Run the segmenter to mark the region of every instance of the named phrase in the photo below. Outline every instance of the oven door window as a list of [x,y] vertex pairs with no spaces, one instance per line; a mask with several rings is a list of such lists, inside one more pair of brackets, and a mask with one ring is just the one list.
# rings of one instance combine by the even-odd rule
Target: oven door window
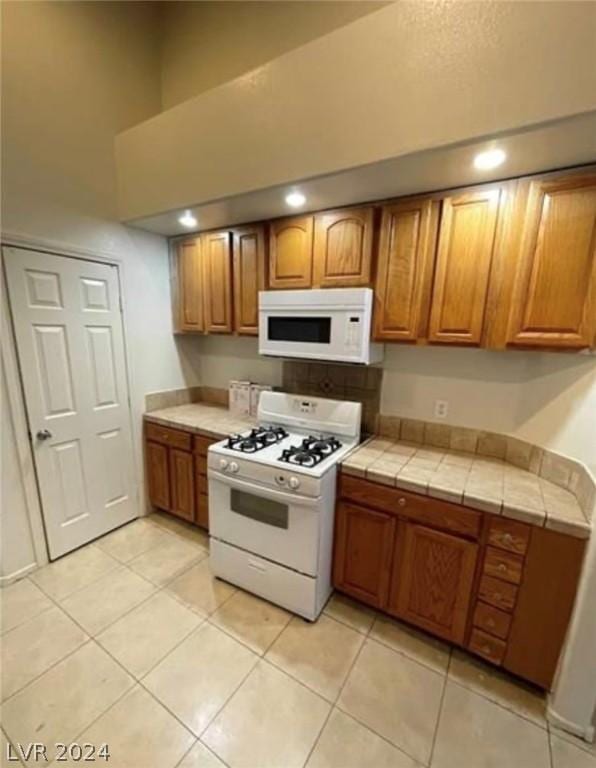
[[267,499],[236,489],[231,489],[230,498],[231,511],[243,516],[264,524],[288,530],[289,510],[288,505]]
[[331,335],[331,317],[297,317],[269,316],[268,321],[268,340],[273,341],[329,344]]

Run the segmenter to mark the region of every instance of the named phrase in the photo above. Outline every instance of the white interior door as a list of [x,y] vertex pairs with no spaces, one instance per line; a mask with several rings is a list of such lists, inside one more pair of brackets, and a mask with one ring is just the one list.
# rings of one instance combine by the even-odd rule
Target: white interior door
[[16,248],[3,248],[7,282],[47,538],[51,559],[55,558],[136,517],[130,415],[117,267],[111,265]]

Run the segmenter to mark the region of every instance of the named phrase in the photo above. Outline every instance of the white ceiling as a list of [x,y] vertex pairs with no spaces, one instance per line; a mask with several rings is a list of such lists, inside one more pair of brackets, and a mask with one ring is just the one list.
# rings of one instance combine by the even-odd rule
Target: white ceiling
[[[198,220],[198,231],[279,217],[297,212],[285,205],[284,198],[290,189],[299,188],[308,198],[303,211],[314,210],[478,183],[589,163],[596,162],[596,112],[592,112],[497,137],[488,137],[464,144],[445,147],[393,158],[379,163],[351,169],[331,175],[309,179],[295,179],[281,186],[259,190],[189,208]],[[182,211],[176,210],[129,221],[131,225],[167,236],[174,236],[190,232],[177,221]],[[476,153],[497,145],[506,151],[507,159],[503,165],[490,172],[476,170],[472,162]]]

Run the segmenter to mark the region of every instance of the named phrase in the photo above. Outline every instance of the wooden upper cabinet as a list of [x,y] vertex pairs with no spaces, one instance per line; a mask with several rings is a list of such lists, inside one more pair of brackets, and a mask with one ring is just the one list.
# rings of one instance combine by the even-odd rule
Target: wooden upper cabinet
[[282,219],[273,221],[270,226],[269,279],[269,286],[273,289],[289,289],[310,288],[312,284],[313,242],[313,216],[301,216]]
[[258,335],[258,292],[265,289],[266,251],[266,242],[264,228],[261,224],[234,229],[233,234],[233,271],[234,293],[234,323],[235,329],[239,334]]
[[391,581],[391,591],[388,610],[404,619],[448,640],[457,643],[463,643],[472,592],[478,544],[421,526],[408,523],[400,523],[399,539],[401,543],[395,556]]
[[374,218],[374,208],[371,206],[324,212],[315,216],[313,267],[313,286],[318,287],[348,287],[367,286],[371,283]]
[[176,300],[174,305],[175,321],[176,330],[202,332],[204,327],[202,279],[200,239],[198,236],[191,239],[181,241],[177,244],[174,256],[175,262],[173,272],[175,282],[173,289]]
[[507,343],[515,345],[578,348],[593,346],[595,340],[596,326],[596,172],[586,175],[560,175],[526,182],[527,199],[516,263],[510,267],[516,269],[507,334]]
[[492,261],[497,241],[497,228],[503,190],[499,186],[453,195],[444,199],[440,229],[428,335],[429,341],[479,346],[482,340]]
[[233,329],[232,304],[232,265],[231,236],[228,231],[207,232],[201,236],[201,244],[203,268],[205,315],[205,331],[209,333],[231,333]]
[[376,607],[384,607],[387,600],[391,562],[393,552],[396,522],[393,516],[347,503],[342,501],[338,505],[336,511],[336,523],[334,569],[334,583],[338,588],[367,603]]
[[432,276],[437,237],[439,202],[428,199],[417,198],[397,202],[383,207],[382,213],[375,295],[374,335],[379,340],[413,341],[426,334]]

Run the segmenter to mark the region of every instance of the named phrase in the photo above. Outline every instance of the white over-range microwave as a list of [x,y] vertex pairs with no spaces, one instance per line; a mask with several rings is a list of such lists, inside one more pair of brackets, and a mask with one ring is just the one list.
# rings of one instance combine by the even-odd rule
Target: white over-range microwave
[[371,342],[371,329],[373,302],[373,291],[369,288],[338,288],[332,289],[265,291],[259,293],[259,353],[263,355],[366,364],[381,362],[383,355],[383,344]]

